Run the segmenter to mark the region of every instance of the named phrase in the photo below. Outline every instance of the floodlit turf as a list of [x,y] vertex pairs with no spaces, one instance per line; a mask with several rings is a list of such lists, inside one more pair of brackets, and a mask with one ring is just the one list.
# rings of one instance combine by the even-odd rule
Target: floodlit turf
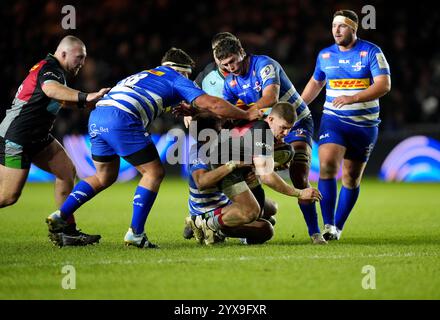
[[[161,246],[161,250],[143,250],[123,246],[123,237],[131,220],[131,203],[136,183],[116,184],[85,205],[77,213],[78,224],[85,232],[102,234],[101,243],[96,246],[56,248],[48,240],[44,220],[54,209],[52,184],[27,184],[19,202],[11,207],[0,210],[0,299],[270,299],[440,299],[440,244],[440,186],[433,184],[386,184],[372,180],[363,182],[359,201],[347,224],[341,240],[325,246],[312,246],[306,233],[305,223],[294,199],[267,191],[268,195],[280,203],[275,237],[263,246],[242,246],[237,239],[231,239],[225,244],[212,247],[201,246],[182,238],[183,221],[186,214],[187,187],[185,181],[166,177],[147,224],[147,232],[151,240]],[[76,290],[64,290],[62,286],[70,283],[71,269],[62,274],[65,265],[73,266],[76,273]],[[367,273],[362,273],[364,266],[373,266],[375,273],[375,289],[364,289],[361,284],[374,285],[371,267]]]

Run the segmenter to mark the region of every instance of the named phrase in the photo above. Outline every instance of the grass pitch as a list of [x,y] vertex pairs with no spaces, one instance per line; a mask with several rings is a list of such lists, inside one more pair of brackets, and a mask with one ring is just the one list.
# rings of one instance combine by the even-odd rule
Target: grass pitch
[[[131,203],[136,183],[116,184],[82,207],[76,214],[78,225],[88,233],[100,233],[103,237],[100,244],[93,246],[56,248],[49,242],[44,218],[54,210],[52,184],[27,184],[19,202],[11,207],[0,210],[0,299],[250,299],[440,299],[440,244],[440,188],[438,184],[387,184],[367,179],[362,184],[360,197],[339,241],[325,246],[312,246],[307,235],[305,223],[295,200],[266,189],[267,195],[280,203],[274,239],[263,245],[253,246],[242,246],[237,239],[230,239],[227,243],[212,247],[201,246],[182,238],[183,220],[187,213],[187,185],[185,181],[168,177],[164,181],[147,223],[147,235],[162,248],[158,250],[144,250],[123,246],[123,238],[131,220]],[[76,276],[73,290],[62,289],[73,270],[62,272],[66,264],[74,267]],[[375,285],[375,289],[364,289],[363,284]]]

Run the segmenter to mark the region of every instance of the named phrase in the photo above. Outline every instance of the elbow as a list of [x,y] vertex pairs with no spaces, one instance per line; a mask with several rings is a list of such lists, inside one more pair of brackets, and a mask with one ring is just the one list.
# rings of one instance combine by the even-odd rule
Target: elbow
[[197,180],[199,181],[195,181],[196,186],[199,191],[203,191],[207,189],[209,188],[207,187],[209,187],[207,182],[202,180]]
[[384,94],[386,94],[391,91],[391,83],[389,83],[391,82],[387,83],[384,89]]
[[53,94],[54,90],[52,90],[52,87],[48,85],[43,84],[42,88],[41,88],[44,94],[49,98],[53,98]]

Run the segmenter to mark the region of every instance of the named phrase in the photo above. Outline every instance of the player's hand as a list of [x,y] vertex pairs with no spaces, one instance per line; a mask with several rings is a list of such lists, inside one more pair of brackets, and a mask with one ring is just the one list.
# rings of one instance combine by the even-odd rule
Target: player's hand
[[190,124],[192,120],[192,116],[185,116],[183,120],[184,120],[184,124],[186,128],[189,128]]
[[245,182],[249,185],[251,185],[254,184],[257,180],[258,182],[256,174],[254,170],[253,170],[249,172],[248,172],[245,177]]
[[248,109],[250,110],[246,111],[247,115],[247,120],[251,121],[259,119],[263,117],[264,113],[262,110],[254,109]]
[[305,188],[307,189],[300,190],[300,192],[298,198],[298,199],[303,200],[319,201],[322,200],[322,195],[318,189],[314,188]]
[[332,102],[333,106],[336,108],[340,108],[348,104],[352,104],[356,102],[354,97],[353,96],[349,96],[341,95],[343,96],[336,97]]
[[175,116],[183,116],[185,117],[189,116],[193,116],[197,113],[197,109],[192,107],[191,105],[184,101],[182,101],[172,109],[172,114]]
[[98,91],[99,92],[88,93],[86,99],[87,103],[94,103],[96,102],[103,97],[106,93],[110,91],[111,88],[103,88]]

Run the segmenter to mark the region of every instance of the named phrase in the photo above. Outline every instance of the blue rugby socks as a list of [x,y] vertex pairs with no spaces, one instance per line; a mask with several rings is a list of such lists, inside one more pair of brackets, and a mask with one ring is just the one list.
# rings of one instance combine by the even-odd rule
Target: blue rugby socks
[[316,233],[320,233],[320,230],[318,224],[318,220],[315,202],[310,204],[299,204],[300,208],[302,212],[308,228],[308,232],[310,236]]
[[336,227],[340,230],[342,230],[345,223],[358,198],[360,191],[360,187],[353,189],[349,189],[342,186],[339,196],[338,204],[336,212]]
[[322,179],[320,178],[318,182],[318,188],[321,193],[323,198],[320,202],[324,225],[325,224],[335,225],[335,211],[337,192],[337,182],[335,178],[331,179]]
[[135,195],[133,201],[133,214],[131,224],[132,231],[136,234],[140,234],[144,232],[144,229],[147,218],[156,198],[157,193],[149,190],[141,186],[136,187]]
[[82,180],[76,185],[61,207],[60,209],[61,213],[61,217],[65,220],[72,221],[74,219],[71,218],[74,212],[82,205],[89,200],[94,197],[96,193],[92,187],[86,182]]

